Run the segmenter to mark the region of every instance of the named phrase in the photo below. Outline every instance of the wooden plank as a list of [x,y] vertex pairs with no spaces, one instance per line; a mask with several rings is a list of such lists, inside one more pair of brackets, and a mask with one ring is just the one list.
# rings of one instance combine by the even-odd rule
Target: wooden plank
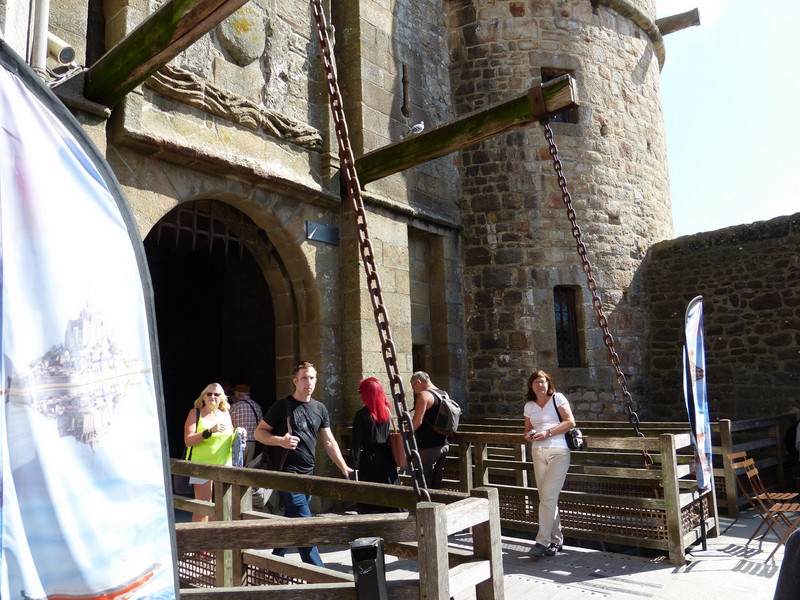
[[[172,473],[195,476],[245,486],[261,487],[328,498],[337,500],[362,501],[367,494],[374,504],[414,510],[416,503],[413,487],[405,486],[396,486],[366,482],[359,482],[337,478],[301,475],[258,469],[212,465],[175,459],[170,459]],[[466,493],[444,490],[429,490],[432,501],[448,503],[469,497]]]
[[481,498],[469,498],[458,502],[447,505],[446,513],[447,517],[446,531],[448,535],[463,531],[477,524],[484,522],[488,518],[489,510],[488,500]]
[[331,517],[312,517],[277,520],[199,523],[177,523],[175,527],[177,544],[182,552],[223,549],[246,548],[254,549],[322,545],[345,545],[359,537],[381,537],[398,541],[416,541],[416,520],[414,514],[346,515]]
[[[678,565],[683,565],[685,561],[685,547],[683,543],[681,520],[680,500],[678,490],[678,479],[675,462],[668,460],[662,460],[662,467],[663,474],[662,485],[666,510],[670,563]],[[671,434],[664,434],[659,437],[662,445],[662,457],[674,456],[675,450],[675,437]]]
[[735,473],[727,457],[727,455],[733,452],[731,420],[727,419],[719,420],[720,434],[721,452],[723,456],[723,463],[725,487],[725,495],[724,504],[726,508],[727,515],[735,519],[739,519],[740,513],[737,498],[738,492]]
[[[180,590],[180,599],[201,600],[329,600],[333,598],[340,600],[357,600],[354,583],[330,583],[328,584],[297,584],[258,586],[235,588],[184,588]],[[419,600],[419,588],[417,580],[405,580],[403,581],[387,581],[388,600]]]
[[733,452],[746,451],[750,452],[751,451],[766,448],[776,447],[776,443],[774,439],[768,438],[763,439],[759,439],[746,442],[742,442],[733,444]]
[[[562,490],[560,497],[569,501],[589,506],[593,504],[624,507],[663,510],[665,509],[665,500],[661,498],[655,498],[624,496],[567,490]],[[490,486],[503,495],[524,497],[528,496],[539,497],[536,488],[520,488],[513,486],[494,484]]]
[[463,592],[467,592],[481,583],[489,579],[491,573],[489,560],[474,560],[455,567],[449,571],[450,591],[451,597]]
[[[419,561],[418,550],[418,544],[414,542],[395,543],[390,541],[384,540],[384,545],[385,553],[396,557],[415,561]],[[467,549],[449,546],[447,550],[448,554],[448,562],[451,569],[463,563],[468,562],[474,558],[473,552]]]
[[466,443],[458,446],[459,456],[460,457],[459,464],[460,487],[461,491],[468,493],[474,487],[473,476],[473,461],[474,445],[470,443]]
[[660,480],[662,476],[661,469],[649,469],[643,468],[637,469],[633,469],[626,467],[622,467],[592,466],[588,465],[583,467],[584,473],[590,475],[603,475],[622,478],[628,474],[629,478],[641,480]]
[[[215,508],[214,521],[220,522],[231,521],[233,512],[232,505],[233,501],[232,490],[234,486],[224,483],[213,485],[213,493]],[[233,585],[233,558],[231,549],[217,549],[216,554],[215,583],[217,587],[229,587]]]
[[335,570],[306,563],[298,563],[294,560],[274,555],[269,551],[245,550],[241,552],[244,564],[256,567],[261,569],[280,573],[285,576],[302,580],[311,583],[353,582],[355,577],[350,573],[343,573]]
[[85,96],[89,100],[112,107],[144,80],[245,4],[248,0],[168,0],[151,14],[129,34],[88,69],[85,80]]
[[480,442],[476,442],[474,445],[474,457],[475,471],[474,482],[480,486],[484,486],[488,484],[488,472],[486,462],[488,455],[488,447],[486,443]]
[[484,487],[473,490],[473,495],[487,500],[489,509],[488,520],[473,528],[473,550],[476,559],[484,559],[488,561],[489,567],[489,577],[484,581],[476,585],[476,600],[504,600],[504,572],[502,550],[501,527],[499,511],[499,492],[495,489]]
[[[661,448],[657,437],[641,438],[632,436],[624,437],[614,437],[584,436],[587,450],[644,450],[656,452]],[[511,446],[523,443],[522,435],[511,433],[471,432],[459,432],[452,436],[452,441],[456,443],[474,443],[476,447],[476,456],[475,461],[477,466],[479,451],[477,444],[497,444]],[[690,435],[687,431],[682,439],[688,440],[690,445]],[[680,448],[688,444],[679,445]]]
[[[655,549],[665,551],[669,551],[669,543],[667,539],[653,538],[648,538],[641,536],[614,534],[610,532],[602,532],[588,531],[584,529],[575,529],[571,528],[566,525],[562,525],[563,532],[566,537],[573,537],[607,543],[611,543]],[[539,528],[535,526],[530,529],[535,531]]]
[[215,504],[211,501],[203,501],[176,495],[173,495],[173,503],[176,508],[195,514],[206,515],[210,517],[213,517],[215,513]]
[[768,427],[772,425],[781,424],[786,424],[795,422],[796,416],[788,414],[769,417],[762,417],[742,420],[732,421],[731,427],[732,432],[736,432],[759,429]]
[[450,598],[449,583],[449,565],[447,553],[446,508],[443,504],[428,502],[422,502],[417,505],[417,529],[420,573],[419,574],[419,600],[436,600]]
[[475,111],[448,123],[388,145],[358,157],[355,166],[361,186],[400,171],[472,146],[482,141],[525,126],[578,106],[574,79],[567,74],[551,81],[533,87],[525,94],[514,99],[492,107]]

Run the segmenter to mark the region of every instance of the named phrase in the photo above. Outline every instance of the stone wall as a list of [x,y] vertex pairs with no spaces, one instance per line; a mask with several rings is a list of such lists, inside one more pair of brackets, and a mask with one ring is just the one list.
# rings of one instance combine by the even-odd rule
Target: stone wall
[[[455,107],[461,114],[519,96],[544,79],[568,72],[575,78],[581,107],[570,122],[552,124],[578,221],[624,372],[638,402],[645,398],[647,375],[647,314],[636,273],[649,245],[672,236],[658,63],[649,38],[637,24],[605,6],[582,1],[536,2],[453,2],[447,2],[450,31],[451,75]],[[550,372],[558,388],[568,394],[579,419],[623,418],[624,405],[614,397],[614,376],[592,306],[586,280],[541,127],[534,126],[481,143],[461,153],[466,341],[470,412],[473,416],[520,415],[528,374],[538,367]],[[560,368],[557,360],[553,289],[557,285],[583,291],[577,297],[582,362],[578,368]],[[652,2],[634,2],[641,10],[652,16]]]
[[799,214],[665,241],[650,247],[644,269],[651,324],[650,413],[651,420],[684,420],[686,416],[683,401],[681,356],[684,316],[688,302],[697,295],[703,296],[708,397],[712,418],[745,418],[784,413],[798,407],[800,384],[800,218]]

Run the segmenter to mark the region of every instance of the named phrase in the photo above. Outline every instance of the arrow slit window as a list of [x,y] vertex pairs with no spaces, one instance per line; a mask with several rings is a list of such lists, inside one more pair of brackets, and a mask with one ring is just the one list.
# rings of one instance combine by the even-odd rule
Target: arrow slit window
[[577,299],[580,289],[575,286],[555,286],[554,292],[555,331],[556,335],[558,364],[560,368],[579,367],[583,365],[581,347],[582,331],[579,325],[582,321],[579,314]]

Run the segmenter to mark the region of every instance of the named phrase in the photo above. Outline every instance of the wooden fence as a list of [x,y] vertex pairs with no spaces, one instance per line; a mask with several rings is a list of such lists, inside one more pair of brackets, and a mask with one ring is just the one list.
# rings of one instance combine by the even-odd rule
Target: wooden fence
[[[689,433],[662,433],[656,437],[620,437],[586,434],[586,450],[572,453],[572,464],[559,500],[560,516],[565,535],[570,537],[666,551],[672,564],[684,564],[686,547],[701,539],[701,517],[708,536],[717,536],[718,522],[714,490],[699,491],[686,450],[692,448]],[[462,430],[452,437],[454,458],[446,475],[453,477],[455,465],[458,474],[448,481],[465,491],[475,485],[497,487],[500,497],[500,513],[502,525],[511,529],[534,532],[538,527],[538,490],[534,487],[533,466],[528,457],[529,447],[518,433],[499,433],[495,424],[492,433]],[[653,459],[652,468],[645,468],[643,451]]]
[[[172,460],[172,472],[214,479],[214,502],[205,502],[174,495],[175,508],[210,516],[215,520],[207,523],[177,523],[176,532],[182,598],[210,600],[248,600],[258,598],[304,599],[357,598],[352,575],[287,560],[273,555],[263,549],[281,547],[346,545],[362,537],[380,537],[384,539],[387,553],[419,560],[419,577],[386,583],[390,599],[448,598],[463,589],[474,587],[478,599],[500,599],[504,598],[498,491],[490,488],[473,488],[470,493],[431,491],[431,502],[417,503],[410,487],[364,483],[321,477],[303,476],[253,469],[226,467]],[[411,512],[374,515],[343,515],[288,519],[250,510],[250,486],[302,493],[342,501],[368,501],[399,508],[407,508]],[[448,535],[470,529],[473,535],[473,552],[466,552],[448,547]],[[197,552],[211,552],[211,559],[197,559]]]
[[762,478],[771,489],[785,489],[787,485],[787,472],[790,466],[785,463],[787,455],[783,443],[783,434],[789,426],[797,420],[797,416],[793,414],[734,421],[724,419],[712,424],[712,435],[717,436],[720,444],[714,443],[714,469],[719,505],[725,508],[729,516],[738,518],[740,507],[747,505],[747,501],[736,485],[735,475],[726,456],[733,452],[747,451],[749,456],[753,458]]
[[[751,452],[773,487],[781,487],[784,483],[782,432],[795,418],[791,414],[774,417],[737,421],[724,420],[712,423],[714,485],[712,490],[700,494],[693,474],[694,456],[687,422],[649,422],[639,424],[644,438],[633,437],[632,426],[626,422],[578,423],[587,439],[587,451],[572,453],[572,464],[559,504],[565,533],[570,537],[658,549],[669,553],[671,563],[680,564],[684,562],[686,548],[701,539],[700,510],[704,518],[707,535],[716,536],[718,504],[735,518],[746,500],[739,495],[734,476],[725,457],[730,452],[744,450]],[[450,489],[467,492],[475,486],[495,486],[500,494],[500,515],[503,528],[534,532],[537,528],[538,497],[527,443],[521,437],[523,419],[491,418],[475,422],[465,421],[450,439],[451,449],[445,474],[445,485]],[[348,447],[349,428],[337,428],[343,449]],[[654,468],[646,469],[641,456],[646,450],[654,461]]]

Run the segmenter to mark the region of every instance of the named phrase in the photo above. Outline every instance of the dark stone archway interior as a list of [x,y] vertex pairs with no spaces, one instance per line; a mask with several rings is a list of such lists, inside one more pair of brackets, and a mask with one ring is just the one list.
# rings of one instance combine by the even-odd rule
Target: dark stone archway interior
[[270,292],[261,270],[247,249],[231,243],[226,251],[224,242],[216,241],[210,253],[207,243],[199,243],[187,234],[176,244],[173,235],[163,236],[159,244],[155,230],[144,241],[153,284],[160,355],[163,378],[167,432],[170,456],[179,457],[184,447],[182,433],[184,423],[194,400],[209,382],[219,382],[228,389],[239,382],[251,385],[251,395],[265,410],[274,401],[276,388],[275,367],[275,333],[273,307]]

